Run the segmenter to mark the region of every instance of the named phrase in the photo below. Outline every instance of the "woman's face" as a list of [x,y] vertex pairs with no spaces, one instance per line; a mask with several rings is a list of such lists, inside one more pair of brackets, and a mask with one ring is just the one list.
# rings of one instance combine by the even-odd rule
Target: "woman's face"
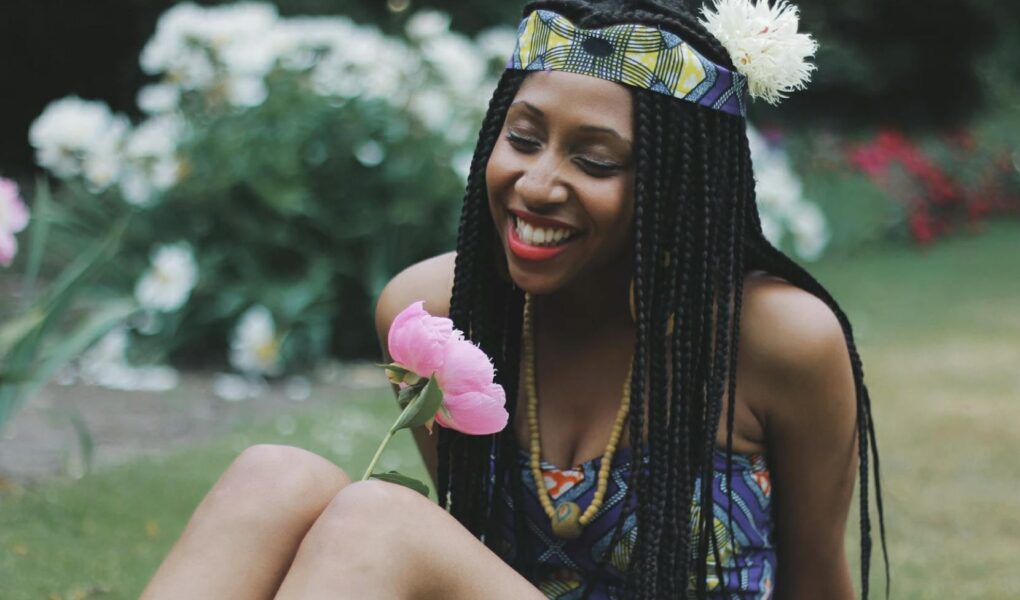
[[526,77],[511,106],[486,168],[489,208],[506,256],[510,275],[519,288],[534,294],[547,294],[594,275],[598,278],[631,266],[634,173],[632,107],[631,93],[624,86],[590,76],[556,71],[537,71]]

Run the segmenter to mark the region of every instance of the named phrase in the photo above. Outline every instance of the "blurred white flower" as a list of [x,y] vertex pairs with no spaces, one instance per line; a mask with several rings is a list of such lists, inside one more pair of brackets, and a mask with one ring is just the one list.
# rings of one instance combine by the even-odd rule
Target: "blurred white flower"
[[179,384],[179,376],[176,370],[167,366],[152,365],[146,366],[134,366],[129,364],[126,358],[126,350],[129,342],[127,329],[123,326],[110,331],[79,358],[79,376],[84,383],[117,390],[160,392],[174,389]]
[[430,87],[415,94],[408,107],[413,114],[418,117],[429,130],[436,132],[442,132],[447,126],[454,115],[450,99],[439,90]]
[[198,279],[198,269],[191,246],[185,242],[179,242],[174,244],[161,246],[153,253],[151,267],[139,279],[135,288],[135,298],[143,308],[154,311],[167,312],[177,311],[186,302]]
[[252,108],[261,105],[268,96],[268,90],[262,76],[229,76],[225,81],[226,95],[229,103],[233,106],[239,108]]
[[[130,126],[126,117],[113,114],[105,103],[97,101],[86,101],[74,95],[51,102],[31,125],[29,131],[29,140],[36,152],[36,162],[59,178],[69,178],[85,174],[87,164],[93,163],[90,173],[98,179],[92,183],[98,186],[110,183],[108,160],[110,156],[116,156]],[[102,163],[102,168],[96,167],[95,162]]]
[[449,28],[451,19],[448,14],[433,10],[420,10],[410,17],[405,25],[405,29],[409,37],[418,41],[430,39],[443,34],[447,32]]
[[15,234],[26,228],[30,218],[29,210],[21,198],[17,184],[12,180],[0,177],[0,266],[10,266],[18,250]]
[[93,193],[100,193],[108,188],[118,180],[122,173],[123,165],[119,148],[109,147],[101,147],[83,159],[82,169],[87,189]]
[[137,96],[137,104],[142,111],[150,115],[156,115],[172,111],[178,108],[181,97],[181,92],[179,87],[169,83],[160,83],[145,86],[140,89]]
[[487,73],[487,59],[480,55],[477,48],[465,37],[458,34],[448,33],[430,39],[422,45],[422,51],[424,56],[456,94],[467,96],[481,85]]
[[260,397],[265,393],[267,386],[264,380],[260,377],[248,377],[235,374],[219,373],[214,376],[213,387],[213,392],[217,397],[230,402],[235,402]]
[[276,60],[273,46],[266,42],[278,19],[275,7],[268,3],[243,2],[206,8],[189,3],[178,4],[165,12],[158,21],[156,32],[143,49],[140,62],[144,72],[154,75],[165,75],[168,81],[179,85],[187,90],[206,90],[214,83],[218,66],[229,74],[245,78],[262,78],[270,71]]
[[148,205],[158,194],[167,190],[177,183],[180,173],[180,162],[177,157],[177,148],[184,131],[183,121],[174,114],[166,114],[151,118],[139,125],[131,134],[126,144],[124,154],[125,161],[121,182],[121,192],[128,203],[139,206]]
[[476,37],[476,41],[479,47],[484,53],[489,60],[496,60],[504,63],[508,61],[516,46],[517,40],[517,33],[513,27],[494,27],[484,30]]
[[242,315],[231,340],[230,363],[234,368],[243,373],[250,374],[276,375],[282,372],[283,368],[280,352],[281,339],[277,337],[274,320],[269,310],[265,306],[257,305],[249,309]]
[[805,202],[801,202],[795,211],[791,211],[789,222],[791,232],[793,236],[794,250],[798,255],[806,260],[815,260],[819,257],[829,241],[829,234],[823,214],[816,205]]
[[830,236],[824,215],[818,206],[803,197],[803,186],[790,164],[788,157],[782,150],[771,148],[757,130],[748,125],[747,132],[752,158],[755,182],[755,189],[763,233],[768,240],[775,245],[780,245],[788,232],[792,238],[793,253],[805,260],[817,260],[828,244]]

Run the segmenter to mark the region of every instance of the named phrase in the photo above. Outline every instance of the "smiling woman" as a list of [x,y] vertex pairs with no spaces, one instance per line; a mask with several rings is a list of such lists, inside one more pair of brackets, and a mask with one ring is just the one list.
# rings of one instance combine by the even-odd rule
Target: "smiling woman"
[[419,299],[432,315],[446,316],[494,360],[496,380],[506,391],[509,425],[494,435],[468,436],[449,429],[414,433],[438,492],[440,507],[390,483],[350,481],[340,468],[299,449],[257,447],[242,455],[210,492],[147,591],[147,600],[166,597],[535,598],[851,598],[853,594],[843,536],[856,475],[861,474],[861,595],[867,598],[870,557],[869,458],[877,451],[867,390],[848,321],[833,298],[813,277],[766,241],[758,219],[745,119],[748,88],[771,100],[802,84],[813,42],[796,31],[795,9],[737,0],[721,0],[720,14],[700,22],[674,0],[548,0],[526,6],[514,51],[489,105],[474,153],[455,251],[410,266],[388,283],[377,302],[376,324],[387,363],[386,335],[397,313]]

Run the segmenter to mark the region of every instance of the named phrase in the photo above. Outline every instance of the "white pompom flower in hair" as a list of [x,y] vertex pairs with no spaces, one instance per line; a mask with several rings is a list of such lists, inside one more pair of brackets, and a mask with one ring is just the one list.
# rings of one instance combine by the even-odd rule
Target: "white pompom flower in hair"
[[760,98],[775,106],[790,91],[804,88],[816,66],[806,60],[817,51],[818,44],[809,34],[797,32],[799,21],[799,12],[796,6],[790,5],[784,0],[779,0],[772,6],[765,0],[715,0],[715,11],[702,9],[702,23],[727,49],[738,72],[746,76],[751,97]]

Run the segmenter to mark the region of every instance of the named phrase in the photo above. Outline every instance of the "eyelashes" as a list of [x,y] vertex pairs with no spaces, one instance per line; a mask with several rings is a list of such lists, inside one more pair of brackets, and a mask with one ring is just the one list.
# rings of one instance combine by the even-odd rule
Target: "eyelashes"
[[[616,163],[610,163],[599,161],[583,156],[579,156],[575,158],[575,162],[580,165],[583,170],[596,177],[605,177],[613,175],[620,170],[622,166]],[[533,153],[538,150],[541,144],[536,140],[526,137],[520,135],[508,130],[505,137],[512,147],[527,154]]]

